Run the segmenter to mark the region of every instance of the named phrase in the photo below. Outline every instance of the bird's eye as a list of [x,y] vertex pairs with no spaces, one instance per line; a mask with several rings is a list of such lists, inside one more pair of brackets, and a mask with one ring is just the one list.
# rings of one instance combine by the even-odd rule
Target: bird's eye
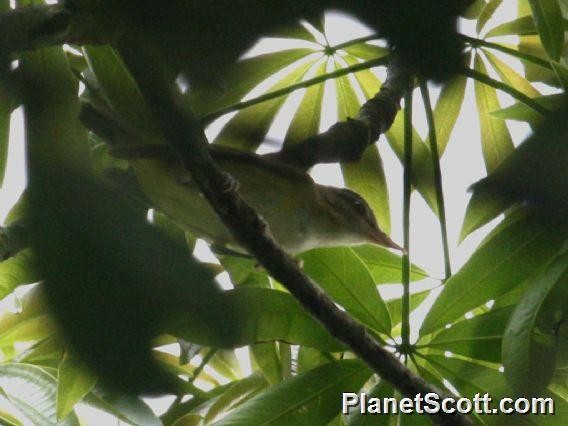
[[367,211],[366,210],[364,203],[360,200],[354,200],[353,204],[355,209],[358,213],[363,214]]

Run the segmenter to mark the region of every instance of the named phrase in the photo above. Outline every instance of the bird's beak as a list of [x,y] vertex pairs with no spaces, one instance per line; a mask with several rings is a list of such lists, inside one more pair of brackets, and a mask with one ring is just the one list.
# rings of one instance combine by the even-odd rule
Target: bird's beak
[[405,250],[388,237],[385,233],[379,230],[375,230],[371,236],[370,242],[386,247],[395,249],[405,253]]

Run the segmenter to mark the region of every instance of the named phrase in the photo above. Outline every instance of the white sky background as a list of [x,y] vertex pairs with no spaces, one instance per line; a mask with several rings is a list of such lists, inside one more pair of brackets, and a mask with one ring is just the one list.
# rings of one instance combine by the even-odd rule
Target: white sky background
[[[458,238],[469,196],[467,188],[486,174],[481,151],[479,126],[473,90],[473,82],[469,80],[461,113],[441,163],[451,258],[453,272],[457,271],[468,259],[479,243],[495,223],[488,225],[467,238],[463,244],[457,245]],[[411,260],[428,271],[434,277],[442,278],[444,274],[442,245],[438,221],[419,195],[413,194],[411,209]],[[10,134],[9,161],[4,184],[0,191],[0,223],[4,221],[6,214],[19,197],[26,184],[24,149],[24,135],[21,107],[13,114]],[[378,143],[388,181],[391,206],[392,238],[398,242],[402,242],[402,167],[382,136]],[[331,43],[335,44],[368,34],[369,30],[345,17],[331,12],[327,15],[328,37]],[[282,139],[293,112],[303,93],[299,90],[284,106],[268,135],[268,139]],[[343,185],[336,165],[317,165],[311,173],[317,181],[324,184]],[[497,23],[501,23],[515,18],[515,2],[504,2],[486,26],[488,30]],[[423,138],[427,135],[427,124],[419,92],[414,95],[414,125]],[[331,101],[324,106],[321,130],[325,130],[338,120],[332,94],[325,98]],[[519,144],[529,133],[529,127],[524,123],[507,121],[515,145]],[[414,336],[435,294],[431,296],[418,311],[413,314],[412,327]],[[247,54],[251,56],[281,47],[273,39],[259,44]],[[475,21],[462,20],[461,32],[475,37]],[[196,255],[203,259],[212,260],[206,244],[198,244]],[[519,61],[495,52],[505,62],[523,74]],[[384,297],[391,298],[401,293],[401,285],[395,285],[382,292]],[[512,104],[512,97],[498,92],[503,107]],[[544,94],[551,93],[550,87],[535,83],[536,88]],[[426,280],[416,290],[436,285],[438,281]],[[437,88],[430,94],[434,104],[439,92]],[[495,40],[515,43],[515,37],[497,39]],[[221,129],[208,129],[208,133],[211,137]],[[151,404],[160,411],[165,408],[163,404]],[[103,424],[100,417],[94,424]],[[328,82],[328,88],[333,88],[333,82]],[[378,75],[384,80],[384,71]],[[271,86],[270,81],[262,86]]]

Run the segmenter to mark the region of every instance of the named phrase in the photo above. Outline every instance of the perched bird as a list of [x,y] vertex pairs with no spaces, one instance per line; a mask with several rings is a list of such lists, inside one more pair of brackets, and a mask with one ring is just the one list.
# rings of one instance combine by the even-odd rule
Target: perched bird
[[[212,145],[210,151],[218,166],[237,180],[239,193],[266,221],[275,240],[287,251],[293,254],[314,248],[372,243],[402,251],[379,227],[372,211],[364,199],[351,190],[316,184],[307,173],[292,166],[254,154]],[[242,252],[192,180],[187,170],[182,166],[168,147],[164,145],[128,145],[115,148],[112,152],[117,157],[128,159],[146,196],[153,202],[156,208],[169,216],[182,227],[195,235],[218,245]]]

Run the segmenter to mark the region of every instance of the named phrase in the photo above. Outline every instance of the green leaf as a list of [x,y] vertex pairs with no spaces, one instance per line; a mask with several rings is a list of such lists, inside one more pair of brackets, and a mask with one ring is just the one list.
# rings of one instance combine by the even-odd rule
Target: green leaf
[[568,67],[565,65],[559,62],[553,61],[551,61],[551,67],[552,65],[554,71],[557,76],[560,83],[563,88],[565,93],[568,91]]
[[[319,133],[323,97],[324,95],[325,83],[320,83],[307,88],[299,106],[293,117],[285,137],[284,146],[292,145],[314,135]],[[315,67],[315,72],[314,77],[324,74],[326,70],[327,61],[322,60],[320,64]]]
[[459,238],[460,244],[470,234],[494,219],[512,204],[511,200],[501,198],[487,191],[479,190],[475,190],[468,203]]
[[485,0],[474,0],[467,8],[462,16],[466,19],[470,20],[477,19],[479,15],[485,6],[486,2]]
[[97,79],[105,99],[127,128],[135,129],[144,135],[155,136],[161,135],[159,128],[136,83],[117,52],[111,46],[84,46],[83,51],[90,69]]
[[[281,291],[250,287],[244,287],[225,292],[226,304],[234,311],[238,313],[238,321],[228,347],[236,347],[261,342],[280,340],[293,344],[306,345],[328,351],[343,351],[343,346],[330,335],[325,329],[303,310],[296,300],[289,294]],[[215,342],[211,337],[209,328],[192,322],[186,322],[172,330],[173,334],[184,338],[195,343],[214,347],[219,346],[219,342]]]
[[344,307],[350,314],[369,327],[388,335],[391,329],[391,320],[386,306],[379,294],[370,272],[358,256],[350,248],[344,247],[333,248],[315,249],[300,255],[304,271],[338,303]]
[[366,61],[376,59],[385,56],[389,54],[389,50],[387,48],[367,43],[369,42],[360,42],[358,43],[349,45],[342,48],[345,52],[352,56]]
[[91,391],[97,381],[97,377],[87,369],[87,367],[80,361],[67,353],[63,358],[58,369],[57,392],[56,402],[57,410],[57,419],[64,419],[68,414],[72,412],[75,405],[82,400],[85,395]]
[[[434,121],[436,125],[436,134],[439,156],[442,157],[458,118],[461,110],[465,94],[465,90],[467,82],[467,78],[461,75],[457,75],[447,82],[443,87],[441,91],[434,110]],[[428,139],[425,144],[429,146]]]
[[85,402],[109,413],[115,416],[122,421],[126,422],[133,425],[156,426],[163,426],[162,422],[153,412],[148,405],[140,399],[114,391],[106,390],[96,386],[85,398]]
[[501,4],[503,0],[489,0],[485,6],[481,11],[478,18],[476,26],[476,31],[478,34],[482,31],[485,26],[487,22],[493,15],[495,11]]
[[[398,325],[402,320],[402,298],[395,299],[387,301],[387,306],[394,325]],[[410,295],[410,312],[417,308],[430,294],[430,290],[426,290],[424,291],[417,292]]]
[[499,75],[502,81],[515,88],[524,94],[532,98],[538,97],[541,95],[530,83],[530,82],[523,77],[507,64],[486,50],[484,50],[483,53],[489,61],[492,66]]
[[459,392],[460,396],[471,398],[477,393],[481,395],[488,393],[494,400],[501,397],[514,395],[503,374],[496,369],[468,361],[453,357],[445,357],[437,355],[428,355],[424,357],[439,373],[443,377],[451,383]]
[[229,385],[226,390],[213,400],[206,412],[204,418],[205,424],[211,424],[222,414],[241,404],[260,391],[267,387],[268,384],[263,376],[259,374],[254,374],[244,379],[239,380]]
[[264,270],[259,269],[256,261],[252,259],[234,256],[222,256],[221,261],[222,265],[229,274],[232,283],[236,286],[251,286],[265,288],[270,288],[270,279]]
[[278,383],[283,380],[282,369],[282,365],[279,358],[278,348],[276,342],[265,342],[252,345],[250,349],[255,361],[258,365],[263,375],[270,385]]
[[536,394],[548,385],[554,372],[556,354],[559,342],[559,328],[568,315],[568,252],[558,256],[532,283],[531,286],[515,309],[503,338],[503,361],[506,377],[516,391],[525,394]]
[[[355,253],[363,262],[367,267],[373,278],[375,284],[397,283],[401,280],[402,260],[401,255],[393,253],[385,248],[367,244],[351,247]],[[417,281],[430,277],[422,268],[412,264],[410,278],[411,281]]]
[[212,87],[197,87],[188,91],[184,99],[199,115],[204,116],[214,113],[218,110],[241,101],[244,96],[260,83],[281,69],[315,52],[310,49],[291,49],[257,56],[238,62],[228,69],[224,81],[224,90],[215,92]]
[[530,81],[538,81],[557,86],[557,80],[548,62],[550,59],[541,42],[539,36],[535,35],[528,35],[526,36],[520,36],[520,41],[518,47],[518,51],[526,55],[546,61],[546,67],[544,64],[526,60],[522,61],[525,73],[525,77]]
[[[499,25],[495,27],[486,34],[486,38],[501,36],[516,35],[536,35],[537,31],[534,22],[533,17],[529,15],[530,16],[523,16],[508,22]],[[564,31],[568,30],[568,20],[563,19]]]
[[[216,143],[245,151],[255,151],[264,139],[278,112],[286,100],[288,96],[279,96],[279,97],[265,101],[240,111],[222,130],[215,140]],[[313,59],[305,63],[297,66],[268,89],[266,93],[272,92],[302,81],[309,69],[317,65],[317,59]]]
[[[431,154],[429,148],[421,139],[418,133],[413,129],[412,169],[411,178],[413,187],[417,189],[433,212],[437,215],[437,208],[436,195],[434,181],[434,174],[431,165]],[[397,115],[390,129],[385,135],[389,144],[400,161],[403,161],[404,155],[404,121],[402,113]]]
[[57,421],[56,414],[56,379],[42,369],[33,365],[8,363],[0,365],[0,388],[10,401],[23,415],[31,424],[40,425],[44,425],[79,426],[79,422],[74,413],[70,413],[63,421]]
[[499,232],[492,235],[471,257],[461,270],[451,277],[446,283],[443,290],[426,317],[421,330],[422,335],[428,334],[453,322],[469,311],[507,292],[544,267],[565,241],[568,234],[568,223],[560,219],[552,220],[546,217],[541,217],[536,213],[514,221]]
[[564,25],[561,10],[557,0],[529,0],[532,13],[542,44],[546,50],[550,58],[554,60],[559,60],[564,46]]
[[371,372],[363,363],[357,360],[344,360],[328,364],[295,377],[272,387],[246,402],[214,425],[218,426],[235,425],[268,424],[275,425],[326,424],[339,414],[341,407],[336,398],[343,392],[357,392],[370,376]]
[[[518,102],[510,106],[502,109],[499,109],[489,112],[492,117],[504,120],[507,119],[519,121],[525,121],[531,124],[539,124],[544,121],[545,117],[544,117],[533,109],[521,102]],[[539,103],[544,107],[550,110],[558,109],[564,102],[565,98],[565,94],[553,94],[551,95],[545,95],[534,98],[535,101]]]
[[[390,234],[390,214],[389,197],[383,165],[377,146],[373,145],[367,148],[358,162],[341,164],[341,168],[346,185],[364,197],[374,212],[380,228],[386,233]],[[352,117],[358,114],[360,107],[351,82],[348,77],[343,77],[336,79],[340,120],[345,120],[348,116]],[[369,70],[364,70],[354,74],[356,83],[360,86],[367,100],[372,97],[379,91],[381,81]],[[357,62],[351,57],[344,58],[348,65],[353,65]]]
[[[356,410],[347,416],[347,426],[390,426],[393,416],[387,415],[377,415],[361,414],[360,411]],[[381,398],[379,399],[384,402],[384,398],[395,398],[395,390],[391,384],[383,380],[382,380],[367,393],[368,401],[372,398]]]
[[21,298],[21,309],[19,313],[5,313],[0,319],[0,348],[7,348],[18,342],[31,342],[40,340],[50,336],[55,333],[56,328],[45,304],[45,296],[42,288],[38,286],[32,289]]
[[505,328],[512,312],[512,308],[505,308],[491,311],[485,314],[475,316],[471,319],[462,320],[443,330],[424,346],[438,349],[446,351],[476,359],[498,363],[501,361],[501,342]]
[[[490,112],[500,108],[500,106],[495,89],[484,84],[476,80],[474,83],[476,99],[481,131],[481,139],[482,147],[486,168],[490,172],[496,168],[514,149],[511,137],[508,129],[505,123],[496,119],[488,114]],[[480,57],[476,55],[474,66],[476,71],[487,74],[487,70]]]
[[21,285],[34,283],[40,281],[42,277],[38,269],[37,260],[35,255],[31,249],[25,249],[20,251],[15,255],[0,263],[0,300],[12,293],[15,288]]

